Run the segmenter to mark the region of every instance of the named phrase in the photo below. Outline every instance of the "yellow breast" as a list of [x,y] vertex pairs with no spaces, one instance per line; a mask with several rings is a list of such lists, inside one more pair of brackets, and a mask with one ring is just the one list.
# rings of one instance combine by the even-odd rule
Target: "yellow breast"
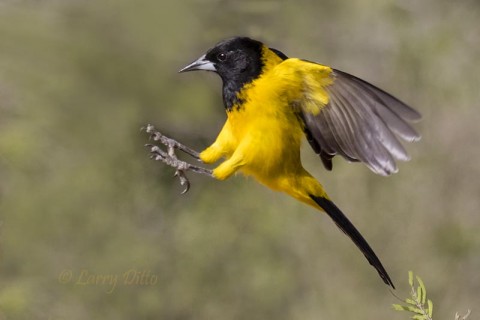
[[291,99],[282,92],[275,89],[283,86],[276,86],[273,78],[266,74],[245,87],[238,97],[244,102],[239,106],[234,107],[228,114],[228,119],[232,127],[232,132],[238,145],[244,144],[241,149],[244,153],[245,164],[241,169],[245,174],[252,175],[265,184],[270,184],[269,181],[284,172],[295,172],[301,168],[300,155],[300,147],[303,134],[302,127],[290,103]]

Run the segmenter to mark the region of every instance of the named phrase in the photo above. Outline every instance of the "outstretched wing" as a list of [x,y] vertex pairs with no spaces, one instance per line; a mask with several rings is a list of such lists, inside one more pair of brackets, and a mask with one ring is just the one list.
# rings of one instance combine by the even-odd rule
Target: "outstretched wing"
[[397,171],[396,160],[406,161],[410,159],[399,139],[411,142],[420,139],[420,135],[413,129],[409,123],[420,119],[421,115],[415,110],[386,92],[350,74],[311,62],[297,59],[289,59],[281,63],[297,70],[296,74],[301,76],[302,95],[295,100],[293,104],[297,108],[305,126],[305,133],[310,144],[315,151],[321,158],[324,165],[328,170],[332,170],[332,158],[338,154],[350,161],[360,161],[366,164],[373,172],[383,175],[388,175]]

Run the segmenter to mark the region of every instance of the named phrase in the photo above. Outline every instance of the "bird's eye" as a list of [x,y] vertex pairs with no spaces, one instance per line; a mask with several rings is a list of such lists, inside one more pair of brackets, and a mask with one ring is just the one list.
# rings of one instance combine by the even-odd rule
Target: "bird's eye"
[[227,59],[227,55],[226,54],[222,52],[223,53],[219,53],[217,56],[217,59],[221,62],[225,61]]

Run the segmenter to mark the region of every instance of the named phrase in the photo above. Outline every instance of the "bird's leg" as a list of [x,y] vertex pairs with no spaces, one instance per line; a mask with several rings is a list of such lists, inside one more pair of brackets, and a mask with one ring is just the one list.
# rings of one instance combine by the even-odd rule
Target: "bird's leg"
[[152,155],[151,158],[158,161],[161,161],[167,165],[176,169],[175,176],[179,177],[181,186],[186,186],[182,194],[186,193],[190,187],[190,183],[186,175],[186,171],[192,171],[197,173],[206,175],[213,178],[212,170],[211,170],[194,165],[178,159],[175,153],[175,149],[181,150],[198,160],[200,160],[198,152],[181,144],[175,140],[165,136],[157,130],[156,130],[154,126],[149,124],[146,128],[146,132],[150,134],[152,139],[161,143],[166,146],[167,150],[165,151],[156,145],[146,144],[145,146],[149,148]]

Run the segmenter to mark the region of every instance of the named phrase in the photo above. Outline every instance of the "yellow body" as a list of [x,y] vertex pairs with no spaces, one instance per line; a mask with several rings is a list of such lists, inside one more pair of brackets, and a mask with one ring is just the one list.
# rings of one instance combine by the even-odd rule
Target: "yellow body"
[[[201,161],[212,164],[222,158],[226,159],[213,172],[215,179],[224,180],[238,171],[253,177],[261,183],[272,189],[285,192],[303,202],[322,210],[309,196],[328,198],[321,184],[303,168],[300,157],[300,148],[304,134],[302,122],[298,118],[295,107],[295,100],[303,99],[310,94],[314,95],[312,106],[306,105],[310,112],[317,113],[328,103],[328,95],[324,87],[333,82],[331,68],[297,59],[282,60],[265,46],[262,53],[264,61],[264,67],[260,76],[242,89],[238,94],[241,105],[235,106],[227,113],[228,119],[214,143],[200,154]],[[310,88],[314,87],[317,89],[306,93],[302,90],[306,80]]]

